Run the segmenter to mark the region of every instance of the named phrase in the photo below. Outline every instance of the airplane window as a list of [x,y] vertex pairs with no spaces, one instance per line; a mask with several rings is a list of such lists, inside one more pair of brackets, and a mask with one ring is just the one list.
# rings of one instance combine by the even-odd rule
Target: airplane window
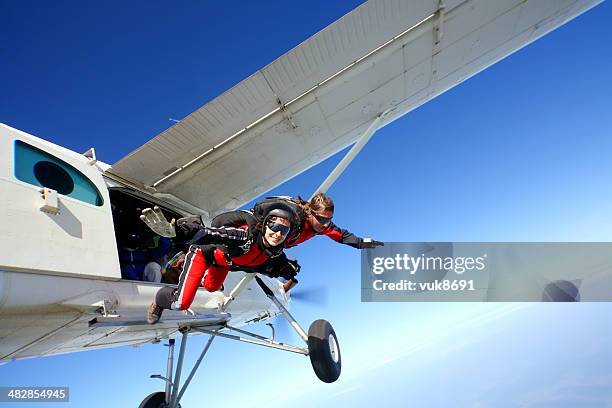
[[16,139],[15,144],[15,177],[24,182],[41,187],[46,187],[55,190],[59,193],[100,207],[104,203],[99,191],[89,179],[74,167],[44,151]]
[[68,195],[74,190],[74,182],[66,170],[54,163],[47,161],[39,161],[34,166],[34,174],[39,183],[50,188],[52,188],[61,194]]

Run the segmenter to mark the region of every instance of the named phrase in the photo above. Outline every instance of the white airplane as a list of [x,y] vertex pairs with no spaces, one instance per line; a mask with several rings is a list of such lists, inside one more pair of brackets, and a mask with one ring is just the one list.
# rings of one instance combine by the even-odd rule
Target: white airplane
[[[127,234],[137,232],[143,241],[155,239],[138,217],[142,208],[158,205],[171,217],[199,215],[208,223],[215,215],[241,206],[352,144],[352,149],[317,190],[325,192],[377,130],[598,4],[599,0],[482,0],[412,1],[370,0],[202,107],[111,166],[97,160],[94,149],[80,154],[5,125],[0,125],[2,214],[0,237],[0,361],[170,340],[165,390],[147,396],[140,407],[176,407],[212,341],[217,335],[310,356],[315,373],[324,381],[337,380],[341,367],[340,348],[331,324],[317,320],[306,333],[288,312],[290,298],[278,280],[239,272],[229,274],[226,293],[198,291],[191,315],[167,312],[157,325],[147,325],[143,316],[161,283],[122,280],[119,250],[126,245]],[[245,331],[242,327],[283,313],[306,344],[300,347],[289,345]],[[208,333],[211,337],[182,388],[181,373],[188,334]],[[176,368],[173,363],[174,338],[181,334],[182,339]]]

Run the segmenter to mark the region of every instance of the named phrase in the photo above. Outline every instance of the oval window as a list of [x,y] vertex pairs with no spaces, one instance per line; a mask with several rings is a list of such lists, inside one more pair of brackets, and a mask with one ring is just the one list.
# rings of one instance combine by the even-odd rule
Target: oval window
[[34,166],[33,170],[36,178],[42,186],[55,190],[61,194],[68,195],[74,191],[74,182],[66,170],[54,163],[47,161],[39,161]]
[[99,191],[93,183],[82,173],[74,167],[60,159],[40,149],[25,143],[19,140],[15,140],[15,177],[19,180],[36,186],[49,188],[55,190],[60,194],[91,204],[98,206],[103,206],[103,200]]

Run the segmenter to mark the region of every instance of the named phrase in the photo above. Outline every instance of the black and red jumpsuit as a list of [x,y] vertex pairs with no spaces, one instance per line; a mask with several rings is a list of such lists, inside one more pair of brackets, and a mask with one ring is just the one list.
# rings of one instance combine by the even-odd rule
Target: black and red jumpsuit
[[282,246],[274,247],[264,247],[261,233],[257,227],[258,222],[251,214],[240,211],[234,211],[217,216],[213,222],[213,227],[207,227],[200,225],[177,226],[177,238],[191,244],[187,253],[177,288],[166,287],[159,290],[156,296],[156,304],[164,309],[184,310],[189,308],[201,283],[206,290],[212,292],[220,289],[230,269],[248,269],[259,266],[267,262],[270,258],[283,255]]

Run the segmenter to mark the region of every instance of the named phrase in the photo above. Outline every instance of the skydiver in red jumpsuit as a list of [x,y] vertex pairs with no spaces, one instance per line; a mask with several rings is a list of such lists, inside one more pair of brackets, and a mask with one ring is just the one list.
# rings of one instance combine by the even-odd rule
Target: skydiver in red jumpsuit
[[282,244],[291,232],[297,216],[292,207],[283,203],[277,203],[266,210],[262,217],[258,218],[247,212],[237,211],[222,214],[214,219],[213,227],[205,227],[199,223],[185,222],[178,222],[176,228],[176,237],[178,241],[190,244],[177,288],[165,287],[158,291],[147,315],[147,321],[152,324],[158,321],[164,309],[185,310],[189,308],[201,283],[207,291],[213,292],[220,289],[230,269],[246,269],[251,270],[264,264],[270,260],[275,259],[276,276],[282,276],[290,280],[295,274],[294,269],[281,267],[289,261],[284,256]]

